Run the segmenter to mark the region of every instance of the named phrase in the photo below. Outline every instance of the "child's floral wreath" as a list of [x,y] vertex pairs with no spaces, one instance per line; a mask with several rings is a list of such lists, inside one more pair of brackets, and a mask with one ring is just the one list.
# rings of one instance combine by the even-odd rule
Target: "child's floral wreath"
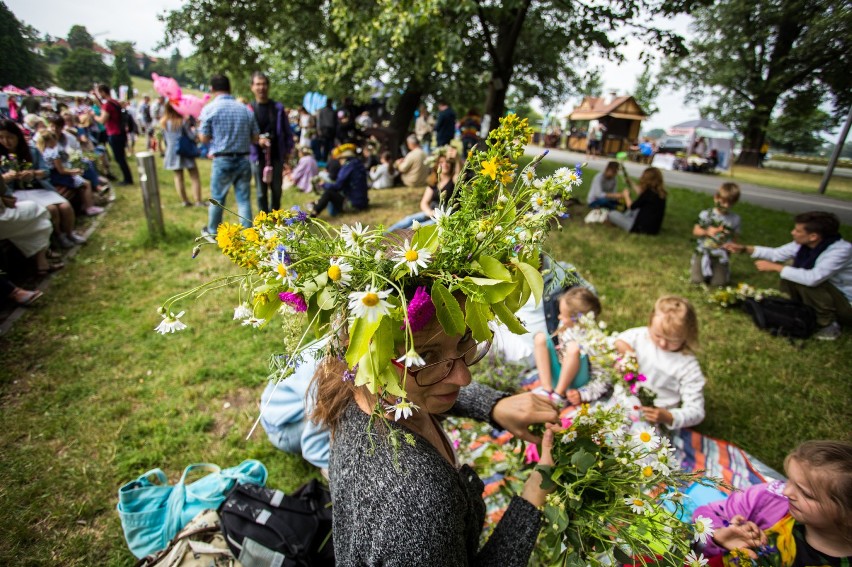
[[761,301],[766,297],[780,296],[784,295],[779,290],[772,288],[756,288],[744,282],[740,282],[736,287],[727,286],[727,287],[710,290],[707,297],[707,302],[726,308],[736,306],[750,298]]
[[[278,379],[288,377],[306,344],[307,333],[332,337],[323,354],[340,357],[349,367],[343,379],[354,379],[357,386],[365,386],[380,400],[396,400],[396,404],[375,407],[378,413],[406,417],[416,408],[406,397],[407,370],[401,376],[392,361],[410,368],[425,364],[413,346],[413,335],[435,316],[448,335],[463,335],[469,327],[475,341],[488,341],[493,336],[488,323],[496,318],[518,335],[527,332],[514,314],[532,295],[540,302],[544,284],[539,269],[541,243],[563,213],[572,188],[582,182],[580,168],[561,168],[549,177],[537,178],[534,171],[540,158],[531,163],[516,177],[517,164],[531,131],[526,120],[511,114],[502,119],[500,127],[490,133],[485,151],[472,153],[465,166],[474,174],[460,184],[453,203],[444,203],[436,210],[435,225],[418,226],[409,239],[360,225],[334,227],[297,209],[259,213],[250,228],[226,223],[219,226],[216,239],[222,251],[246,272],[239,276],[228,276],[170,299],[159,309],[164,319],[156,330],[163,334],[186,328],[173,311],[176,302],[223,283],[242,283],[251,296],[235,310],[244,325],[263,326],[277,313],[292,319],[292,312],[307,313],[308,328],[286,356],[276,357]],[[342,331],[348,331],[348,345],[341,342]],[[465,297],[464,311],[458,301],[459,294]],[[407,354],[397,359],[399,347]]]

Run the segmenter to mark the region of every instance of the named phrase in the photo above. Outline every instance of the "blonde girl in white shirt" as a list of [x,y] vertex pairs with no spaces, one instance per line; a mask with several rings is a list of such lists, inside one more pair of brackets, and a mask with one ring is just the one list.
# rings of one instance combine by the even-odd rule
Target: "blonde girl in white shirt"
[[618,336],[615,345],[620,353],[634,352],[639,363],[639,372],[647,378],[642,385],[656,394],[654,407],[641,407],[642,418],[647,422],[664,424],[671,429],[696,426],[705,416],[703,390],[706,381],[694,352],[698,349],[698,323],[694,309],[688,300],[677,296],[670,295],[661,297],[656,301],[648,326],[629,329]]

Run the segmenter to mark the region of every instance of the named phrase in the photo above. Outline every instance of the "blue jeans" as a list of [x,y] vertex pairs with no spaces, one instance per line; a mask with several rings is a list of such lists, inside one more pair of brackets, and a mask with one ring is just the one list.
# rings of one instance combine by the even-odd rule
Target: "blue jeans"
[[424,212],[420,212],[409,215],[387,228],[386,232],[391,232],[402,229],[407,229],[411,227],[415,221],[419,222],[421,225],[434,223],[434,219]]
[[607,220],[616,226],[627,232],[630,232],[638,214],[638,210],[628,210],[622,213],[618,211],[610,211]]
[[[243,227],[250,227],[253,221],[250,195],[251,183],[251,165],[247,156],[235,156],[233,157],[216,157],[213,161],[211,175],[211,197],[225,206],[228,192],[232,184],[234,186],[238,212]],[[209,206],[208,211],[208,222],[207,229],[209,233],[216,234],[218,225],[222,223],[223,209],[217,206]]]

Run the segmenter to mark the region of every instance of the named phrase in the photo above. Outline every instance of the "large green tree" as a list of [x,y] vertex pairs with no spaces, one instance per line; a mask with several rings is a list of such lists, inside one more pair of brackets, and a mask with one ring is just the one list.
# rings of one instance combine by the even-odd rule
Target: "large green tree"
[[63,89],[87,91],[92,89],[94,83],[109,83],[113,72],[103,61],[100,55],[89,49],[73,49],[60,65],[57,71],[57,81]]
[[781,110],[771,122],[767,131],[767,136],[772,149],[794,154],[806,154],[817,153],[826,141],[819,134],[829,129],[835,122],[830,114],[820,107],[820,102],[823,98],[819,91],[815,92],[811,89],[795,92],[784,100]]
[[852,101],[852,50],[848,39],[852,36],[852,3],[833,0],[718,0],[693,9],[695,38],[689,43],[690,56],[670,61],[666,73],[674,84],[686,88],[690,101],[710,101],[704,108],[711,116],[731,124],[743,134],[743,149],[737,163],[756,165],[773,115],[780,104],[786,106],[786,99],[803,90],[817,92],[821,86],[831,97],[836,111],[844,114]]
[[138,65],[136,61],[135,50],[135,46],[133,42],[128,42],[108,41],[107,46],[112,52],[114,57],[111,82],[111,86],[117,90],[122,85],[127,85],[132,94],[132,80],[131,75],[138,71]]
[[633,97],[642,109],[646,112],[649,117],[658,112],[659,108],[656,102],[661,86],[660,82],[656,80],[650,67],[646,66],[637,78],[635,87],[633,93]]
[[20,87],[35,85],[45,87],[50,80],[50,74],[44,59],[33,52],[38,36],[37,32],[17,19],[4,2],[0,1],[0,60],[0,86],[8,84],[14,84]]

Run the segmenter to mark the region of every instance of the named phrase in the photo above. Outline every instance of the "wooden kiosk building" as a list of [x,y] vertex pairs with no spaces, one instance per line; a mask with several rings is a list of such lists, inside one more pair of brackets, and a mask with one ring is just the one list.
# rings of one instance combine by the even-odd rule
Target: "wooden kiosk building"
[[[586,121],[597,120],[605,129],[602,139],[601,155],[612,155],[622,151],[627,151],[638,140],[642,121],[648,117],[632,96],[616,96],[612,94],[604,97],[585,97],[580,105],[574,109],[568,117],[570,121]],[[581,132],[571,126],[568,141],[568,149],[585,153],[588,139],[587,135],[588,127]]]

